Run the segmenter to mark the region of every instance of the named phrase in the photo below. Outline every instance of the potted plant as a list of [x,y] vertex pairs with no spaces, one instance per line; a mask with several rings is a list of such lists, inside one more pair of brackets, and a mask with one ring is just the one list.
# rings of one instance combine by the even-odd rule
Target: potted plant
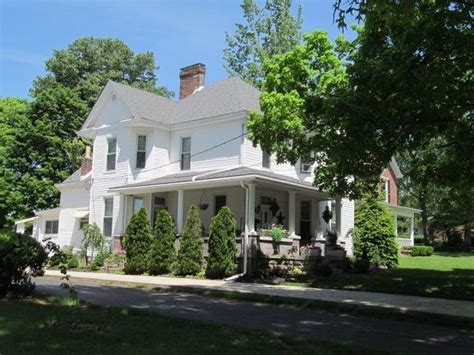
[[283,237],[283,230],[282,228],[278,226],[274,226],[271,230],[271,236],[273,240],[274,255],[275,254],[279,254],[280,248],[280,243]]

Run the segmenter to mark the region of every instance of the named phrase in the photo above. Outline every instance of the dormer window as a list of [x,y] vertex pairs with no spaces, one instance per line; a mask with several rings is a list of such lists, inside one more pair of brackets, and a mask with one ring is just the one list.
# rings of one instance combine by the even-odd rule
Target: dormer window
[[191,158],[191,137],[183,137],[181,141],[181,170],[190,170]]
[[265,168],[270,169],[271,163],[271,155],[266,152],[267,151],[262,151],[262,167]]
[[108,142],[107,154],[106,169],[107,171],[114,170],[115,170],[116,164],[116,138],[109,138],[107,142]]
[[311,168],[312,164],[310,162],[302,161],[300,163],[300,172],[303,173],[311,173]]
[[136,168],[145,168],[146,162],[146,138],[148,138],[144,135],[139,135],[138,138],[137,143],[136,164]]

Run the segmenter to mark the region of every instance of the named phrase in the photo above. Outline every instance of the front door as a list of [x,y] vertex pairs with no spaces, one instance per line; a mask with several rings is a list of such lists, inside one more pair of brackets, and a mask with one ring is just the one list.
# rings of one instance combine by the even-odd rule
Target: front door
[[154,228],[156,220],[161,209],[165,208],[166,210],[166,200],[164,197],[158,196],[154,195],[156,196],[153,196],[152,218],[152,227]]
[[309,243],[311,240],[311,201],[301,201],[300,204],[300,233],[301,241],[300,241],[302,245],[305,244]]

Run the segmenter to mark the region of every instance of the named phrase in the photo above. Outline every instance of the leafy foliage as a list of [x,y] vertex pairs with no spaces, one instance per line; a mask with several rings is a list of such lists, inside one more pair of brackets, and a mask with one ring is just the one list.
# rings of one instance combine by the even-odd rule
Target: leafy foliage
[[20,234],[0,234],[0,298],[9,293],[20,295],[28,295],[34,290],[34,284],[32,281],[32,277],[42,276],[44,272],[43,269],[46,265],[48,258],[48,254],[38,241],[28,236]]
[[282,240],[283,236],[283,229],[280,227],[275,226],[275,227],[272,228],[271,233],[272,238],[275,242],[279,242]]
[[149,261],[149,273],[152,275],[166,274],[172,272],[172,266],[176,259],[176,253],[174,245],[174,242],[176,238],[176,229],[174,221],[172,217],[166,209],[161,209],[155,224],[153,243],[150,250]]
[[188,212],[181,241],[176,264],[175,271],[178,275],[195,275],[200,271],[201,271],[203,259],[202,248],[203,243],[202,228],[202,224],[199,215],[198,209],[195,205],[191,205]]
[[146,209],[143,206],[139,211],[132,216],[126,230],[123,240],[123,245],[126,252],[126,262],[124,270],[126,274],[141,274],[147,271],[148,267],[148,255],[152,242],[152,230]]
[[91,253],[91,258],[94,259],[94,252],[98,251],[99,252],[103,250],[105,244],[105,240],[103,234],[95,222],[94,224],[88,224],[83,227],[83,235],[82,246],[86,252],[85,256],[86,258],[86,265],[88,262],[88,251],[92,252]]
[[29,105],[27,101],[15,98],[0,98],[0,218],[0,230],[11,230],[14,220],[30,215],[33,206],[44,207],[48,205],[49,198],[54,192],[55,188],[45,183],[33,165],[36,155],[36,148],[31,141],[31,134],[35,131],[29,116]]
[[398,246],[396,240],[394,218],[387,206],[380,201],[376,196],[370,195],[362,200],[356,211],[355,216],[354,241],[354,254],[357,259],[362,259],[367,260],[372,264],[380,266],[395,267],[398,263]]
[[58,204],[58,191],[53,184],[61,182],[78,168],[84,145],[77,137],[76,133],[81,127],[86,117],[107,81],[112,80],[166,96],[173,94],[162,87],[157,87],[156,66],[153,54],[149,52],[136,54],[123,42],[115,39],[86,37],[75,40],[65,49],[57,50],[46,63],[46,75],[35,80],[31,92],[32,99],[31,103],[13,98],[0,98],[0,175],[0,228],[10,229],[13,220],[31,215],[33,211],[51,207]]
[[220,278],[232,276],[237,271],[236,258],[236,237],[235,230],[237,225],[231,210],[227,207],[223,206],[219,211],[217,215],[212,219],[209,236],[209,254],[206,271],[206,276],[210,278]]
[[429,246],[414,246],[410,248],[411,255],[412,257],[419,256],[431,256],[433,253],[433,247]]
[[264,7],[260,8],[254,0],[243,0],[241,6],[246,24],[236,24],[236,30],[234,36],[226,32],[226,38],[228,46],[224,51],[225,68],[231,76],[238,76],[259,89],[262,83],[263,75],[263,61],[277,54],[285,53],[294,48],[301,41],[302,7],[298,6],[297,13],[294,17],[291,10],[293,0],[266,0]]
[[279,161],[295,162],[299,159],[316,161],[318,165],[315,182],[318,187],[339,196],[361,197],[363,192],[373,188],[382,170],[397,151],[420,149],[432,139],[442,139],[449,148],[447,166],[460,166],[449,178],[472,186],[473,170],[464,167],[474,165],[472,150],[474,142],[474,127],[472,118],[473,66],[474,34],[472,30],[472,5],[468,2],[434,1],[429,0],[408,2],[355,0],[346,2],[336,1],[336,10],[345,3],[349,4],[346,9],[349,13],[362,14],[365,27],[357,29],[358,37],[351,43],[338,38],[335,48],[323,33],[317,31],[306,36],[304,44],[283,55],[274,57],[264,64],[265,78],[261,100],[262,115],[254,114],[249,125],[254,141],[261,144],[266,151],[275,152]]

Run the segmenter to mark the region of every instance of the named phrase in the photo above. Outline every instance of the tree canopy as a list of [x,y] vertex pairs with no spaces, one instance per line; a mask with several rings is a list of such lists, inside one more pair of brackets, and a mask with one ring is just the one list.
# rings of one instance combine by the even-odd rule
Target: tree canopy
[[357,28],[358,36],[352,43],[338,38],[334,46],[320,30],[305,36],[304,44],[283,55],[279,55],[265,62],[265,77],[261,99],[262,115],[253,113],[249,126],[254,141],[261,144],[265,150],[275,152],[280,161],[314,160],[318,163],[315,182],[317,186],[335,194],[359,197],[362,191],[375,183],[380,173],[397,151],[420,149],[432,139],[442,139],[448,158],[438,173],[448,172],[457,166],[456,174],[445,174],[460,183],[471,184],[474,179],[473,163],[474,129],[472,112],[474,31],[472,31],[472,15],[473,5],[468,2],[438,1],[416,1],[418,2],[352,1],[354,12],[362,11],[364,26]]
[[239,77],[258,88],[261,87],[263,76],[263,63],[266,58],[270,58],[274,55],[285,53],[292,49],[301,41],[302,11],[301,5],[298,6],[296,15],[292,15],[292,0],[266,0],[265,5],[260,8],[254,0],[243,0],[241,5],[245,22],[244,24],[236,24],[235,34],[226,33],[226,39],[228,47],[224,50],[225,67],[230,75]]

